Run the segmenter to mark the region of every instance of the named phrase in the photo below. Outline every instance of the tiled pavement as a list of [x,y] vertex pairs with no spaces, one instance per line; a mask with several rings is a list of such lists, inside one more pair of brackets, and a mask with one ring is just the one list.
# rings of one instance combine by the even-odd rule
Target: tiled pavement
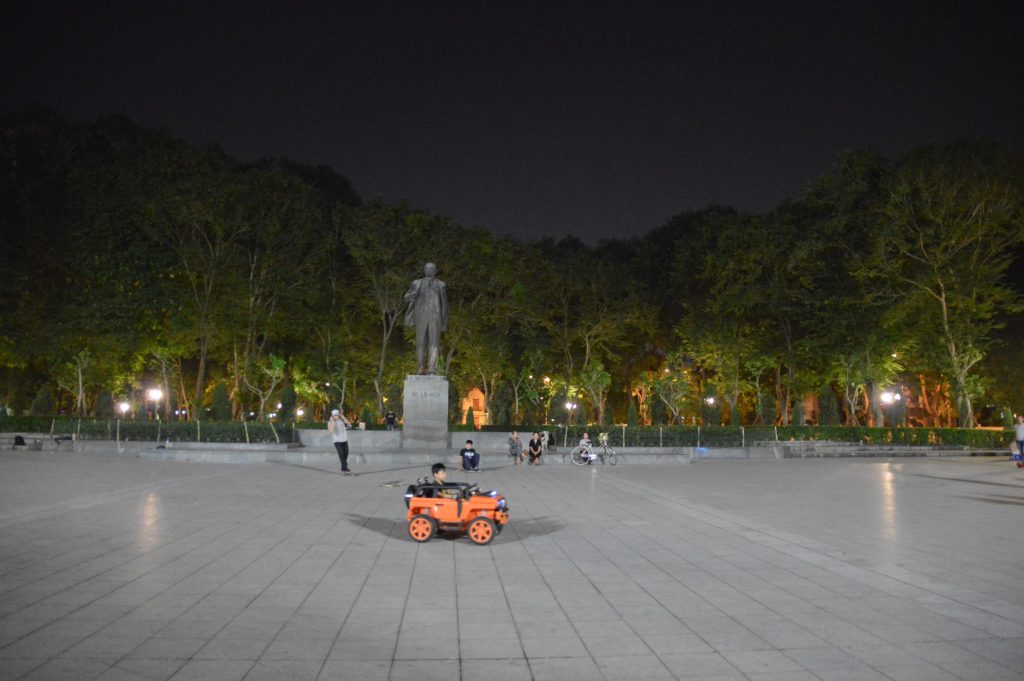
[[382,482],[415,479],[424,469],[369,467],[352,479],[315,467],[278,464],[227,465],[145,461],[109,454],[3,453],[0,457],[0,679],[104,680],[465,680],[678,679],[714,681],[918,681],[1023,679],[1024,675],[1024,472],[992,459],[704,461],[687,466],[523,467],[486,470],[473,480],[501,489],[511,501],[512,522],[487,548],[444,537],[419,546],[405,537],[403,487],[382,487]]

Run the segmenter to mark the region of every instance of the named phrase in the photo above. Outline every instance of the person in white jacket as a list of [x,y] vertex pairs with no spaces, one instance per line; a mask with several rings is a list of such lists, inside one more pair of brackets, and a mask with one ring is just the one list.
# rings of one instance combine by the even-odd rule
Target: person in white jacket
[[332,441],[339,457],[342,473],[350,475],[351,471],[348,466],[348,461],[349,451],[347,437],[347,430],[350,426],[350,422],[341,414],[338,409],[333,409],[328,423],[327,428],[331,435]]

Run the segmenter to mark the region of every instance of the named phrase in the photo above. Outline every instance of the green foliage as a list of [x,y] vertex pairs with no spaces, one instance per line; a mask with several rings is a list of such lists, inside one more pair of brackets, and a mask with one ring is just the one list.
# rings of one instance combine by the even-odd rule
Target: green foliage
[[[1005,450],[1012,436],[1012,431],[967,429],[925,428],[877,428],[834,426],[811,427],[789,426],[747,426],[742,428],[733,426],[703,426],[699,428],[694,426],[634,427],[626,429],[626,446],[656,447],[661,443],[667,447],[697,447],[699,442],[701,447],[735,447],[775,442],[777,433],[779,441],[825,441],[900,446],[942,446]],[[612,440],[617,446],[621,440],[621,431],[615,431]],[[570,429],[569,439],[577,438],[582,429]]]
[[636,401],[631,398],[629,402],[629,408],[627,418],[627,424],[629,428],[636,428],[638,425],[638,413]]
[[776,405],[776,401],[774,397],[764,392],[757,401],[757,411],[760,421],[765,424],[773,424],[777,418]]
[[835,394],[829,386],[824,386],[820,391],[818,395],[818,403],[819,407],[818,416],[818,421],[821,426],[836,426],[840,425],[841,419]]
[[232,407],[229,395],[228,387],[222,383],[218,383],[215,387],[212,395],[211,412],[210,417],[216,421],[228,421],[233,418]]
[[115,418],[115,407],[112,395],[110,391],[104,390],[100,392],[95,405],[94,412],[96,418],[105,419]]
[[[430,259],[448,285],[450,318],[440,361],[452,387],[450,418],[461,421],[459,401],[470,387],[481,387],[495,421],[566,420],[565,399],[588,404],[574,415],[577,421],[610,422],[608,400],[635,426],[639,415],[629,396],[640,391],[654,421],[685,422],[702,411],[697,397],[713,382],[735,425],[752,411],[757,422],[787,421],[771,404],[792,405],[826,382],[833,384],[850,421],[859,409],[877,413],[877,388],[924,377],[933,398],[917,422],[934,422],[953,403],[964,423],[971,423],[975,404],[1020,405],[1024,382],[1012,378],[1022,364],[1020,287],[1011,277],[1022,256],[1022,176],[1020,152],[977,141],[919,149],[891,161],[869,152],[845,152],[797,198],[759,216],[719,206],[681,214],[636,239],[604,241],[594,248],[575,238],[525,243],[462,226],[406,204],[362,203],[347,181],[329,169],[273,160],[247,164],[116,118],[81,124],[48,111],[0,117],[0,206],[9,258],[0,291],[0,397],[21,412],[40,383],[61,387],[61,408],[83,415],[89,403],[104,412],[101,390],[135,399],[150,384],[189,398],[182,405],[198,418],[211,391],[215,418],[231,420],[231,406],[206,384],[232,385],[235,408],[261,412],[284,383],[295,388],[294,400],[281,393],[283,422],[301,405],[313,417],[335,403],[382,413],[386,399],[399,403],[404,375],[414,370],[412,335],[403,327],[403,293]],[[706,421],[718,423],[722,416],[703,410]]]
[[464,424],[470,429],[472,430],[476,429],[476,426],[474,412],[472,407],[469,407],[466,412],[465,420]]
[[54,414],[55,410],[55,397],[49,385],[44,385],[39,390],[32,404],[31,411],[34,416],[48,416]]
[[722,415],[722,409],[721,402],[713,385],[709,386],[705,395],[701,402],[701,418],[704,426],[717,426],[721,425]]
[[[172,442],[246,442],[244,427],[240,421],[205,421],[199,422],[143,420],[122,420],[119,425],[121,439],[136,442],[165,442],[168,438]],[[77,433],[81,440],[115,440],[118,425],[115,419],[88,419],[30,416],[10,418],[0,424],[0,429],[5,432],[50,433],[52,422],[54,434]],[[268,443],[277,442],[269,424],[251,422],[247,424],[250,441],[254,443]],[[276,426],[283,442],[291,441],[293,436],[291,426]]]
[[278,411],[278,418],[280,422],[286,422],[294,419],[297,401],[297,397],[294,385],[288,383],[281,389],[280,400],[281,407]]
[[362,411],[361,418],[362,423],[367,424],[367,427],[372,424],[376,426],[377,422],[373,417],[373,413],[369,407],[364,407]]

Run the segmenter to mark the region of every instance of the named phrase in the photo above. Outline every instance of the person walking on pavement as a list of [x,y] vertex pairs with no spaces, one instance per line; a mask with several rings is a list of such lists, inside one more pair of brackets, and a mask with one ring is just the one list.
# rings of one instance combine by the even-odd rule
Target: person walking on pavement
[[352,473],[348,466],[348,462],[349,450],[347,436],[347,430],[350,426],[350,422],[342,415],[338,409],[333,409],[327,426],[328,430],[331,434],[332,441],[339,457],[342,474],[351,475]]

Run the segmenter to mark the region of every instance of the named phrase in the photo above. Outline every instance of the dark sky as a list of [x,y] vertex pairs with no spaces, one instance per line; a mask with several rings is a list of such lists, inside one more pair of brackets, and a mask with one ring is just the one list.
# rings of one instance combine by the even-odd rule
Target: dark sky
[[280,156],[336,168],[364,196],[403,200],[460,222],[526,238],[572,233],[589,241],[644,233],[677,213],[715,203],[761,212],[798,193],[843,149],[871,146],[893,156],[917,144],[946,142],[961,137],[987,137],[1020,147],[1023,141],[1024,2],[577,2],[509,0],[382,2],[16,2],[0,12],[0,109],[42,103],[83,119],[116,112],[198,143],[216,143],[243,160]]

